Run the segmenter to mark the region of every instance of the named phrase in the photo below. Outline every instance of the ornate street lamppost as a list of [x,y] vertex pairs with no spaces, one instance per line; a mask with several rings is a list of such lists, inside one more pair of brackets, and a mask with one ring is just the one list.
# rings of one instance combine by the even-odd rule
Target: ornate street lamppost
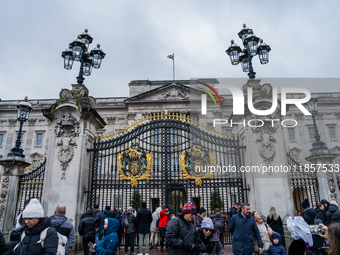
[[315,118],[318,111],[318,105],[317,103],[318,99],[316,98],[312,98],[306,103],[304,103],[304,105],[310,113],[311,113],[313,122],[314,130],[314,136],[316,141],[312,144],[313,148],[310,150],[312,155],[317,154],[326,154],[331,152],[324,142],[322,142],[320,138],[321,138],[318,130]]
[[244,72],[248,72],[249,79],[254,79],[256,74],[253,69],[252,62],[252,58],[258,54],[261,65],[262,64],[267,64],[269,61],[269,53],[271,49],[269,45],[265,44],[261,38],[261,40],[253,34],[253,30],[246,27],[245,23],[242,30],[238,34],[242,40],[245,48],[242,51],[239,46],[234,43],[234,40],[231,40],[231,44],[226,51],[230,58],[232,65],[236,65],[240,63]]
[[91,52],[87,52],[90,44],[92,43],[93,39],[88,33],[88,29],[84,29],[86,30],[81,34],[77,36],[79,37],[69,45],[69,48],[62,52],[62,56],[64,59],[64,68],[68,70],[72,70],[73,62],[76,61],[80,61],[80,69],[79,74],[77,78],[77,83],[82,85],[85,78],[82,76],[87,76],[91,75],[92,68],[99,69],[101,65],[102,60],[105,56],[105,54],[100,47],[99,43]]
[[17,106],[17,112],[18,116],[17,118],[20,123],[19,131],[17,137],[16,143],[14,148],[8,153],[7,157],[18,157],[25,158],[25,156],[23,153],[24,150],[21,148],[19,147],[21,146],[22,130],[23,123],[27,121],[30,113],[32,109],[31,105],[29,104],[27,100],[27,96],[26,96],[24,101],[19,103]]

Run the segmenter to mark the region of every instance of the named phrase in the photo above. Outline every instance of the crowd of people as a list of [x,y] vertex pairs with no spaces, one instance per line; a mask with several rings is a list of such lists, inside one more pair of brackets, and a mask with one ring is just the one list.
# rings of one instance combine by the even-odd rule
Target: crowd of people
[[[228,217],[220,212],[216,207],[212,215],[207,215],[207,211],[203,207],[198,210],[193,202],[188,201],[177,214],[169,208],[158,208],[152,213],[146,206],[146,202],[142,202],[142,207],[137,211],[130,206],[125,213],[116,208],[112,209],[107,205],[102,213],[97,206],[94,210],[88,205],[78,225],[78,231],[82,238],[85,255],[115,255],[119,249],[122,238],[125,232],[125,254],[135,254],[135,247],[138,243],[138,255],[149,255],[149,249],[157,249],[159,244],[161,253],[167,248],[170,255],[193,255],[224,254],[225,233],[232,235],[232,250],[235,255],[249,255],[253,254],[266,255],[287,255],[282,220],[275,208],[271,207],[267,217],[261,216],[258,212],[250,210],[250,205],[246,203],[241,204],[237,203],[231,208]],[[53,215],[45,218],[43,208],[37,199],[32,199],[21,214],[25,222],[17,226],[10,234],[10,241],[6,243],[0,232],[0,254],[38,255],[43,254],[69,254],[75,242],[75,233],[73,225],[66,217],[66,208],[63,204],[57,206]],[[308,245],[304,237],[296,238],[288,248],[288,255],[304,255],[305,253],[314,255],[325,254],[340,255],[340,211],[336,202],[323,200],[313,209],[307,199],[302,202],[302,216],[304,224],[321,226],[324,233],[312,234],[312,245]],[[134,242],[137,235],[137,243]]]

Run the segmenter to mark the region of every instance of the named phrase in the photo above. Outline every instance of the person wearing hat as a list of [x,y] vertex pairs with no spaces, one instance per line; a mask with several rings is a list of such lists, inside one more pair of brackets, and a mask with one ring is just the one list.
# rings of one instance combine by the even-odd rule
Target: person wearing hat
[[201,226],[202,222],[206,217],[207,216],[206,211],[206,209],[202,207],[201,207],[198,214],[197,213],[195,222],[196,226]]
[[224,248],[224,236],[227,223],[227,219],[225,215],[221,214],[221,212],[219,208],[215,208],[215,214],[211,216],[211,220],[213,221],[214,225],[214,226],[219,233],[220,240]]
[[[44,218],[44,211],[40,203],[37,199],[32,199],[24,210],[22,215],[25,221],[25,226],[22,233],[18,244],[14,247],[13,254],[22,255],[35,254],[33,255],[52,254],[56,254],[58,246],[58,237],[56,229],[52,227],[52,223],[49,217]],[[40,233],[47,228],[46,238],[41,243]]]
[[196,213],[196,208],[194,202],[188,201],[190,202],[185,203],[182,209],[182,212],[176,217],[168,222],[165,233],[167,246],[169,247],[169,255],[185,255],[194,254],[198,252],[206,252],[210,253],[213,251],[213,247],[211,244],[207,245],[202,244],[198,237],[195,226],[192,223],[193,214]]
[[219,233],[214,228],[213,222],[210,218],[206,217],[207,218],[204,218],[201,224],[201,228],[198,231],[198,236],[200,240],[203,245],[209,245],[209,244],[213,247],[213,251],[211,253],[207,253],[199,252],[198,255],[213,254],[220,255],[224,254],[224,250],[221,242],[219,238]]
[[336,201],[331,201],[330,204],[327,214],[328,223],[332,224],[335,223],[340,223],[340,209],[339,211],[338,205]]

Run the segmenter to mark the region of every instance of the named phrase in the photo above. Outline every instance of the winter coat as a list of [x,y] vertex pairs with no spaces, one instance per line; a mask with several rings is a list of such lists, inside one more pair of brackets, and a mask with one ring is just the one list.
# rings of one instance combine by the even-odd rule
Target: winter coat
[[320,219],[322,222],[322,224],[326,224],[327,222],[327,218],[325,217],[324,210],[320,210],[319,208],[315,208],[316,216],[316,218]]
[[[275,220],[273,216],[269,218],[269,215],[267,218],[267,223],[271,228],[273,231],[279,233],[281,236],[282,237],[284,236],[283,223],[281,218],[279,215],[277,220]],[[285,239],[283,237],[282,242],[282,246],[286,247],[285,243]]]
[[[219,238],[219,232],[215,230],[213,230],[211,234],[211,237],[209,243],[213,243],[214,247],[213,251],[212,253],[202,252],[198,252],[197,255],[209,255],[207,254],[216,255],[223,255],[224,253],[224,249],[221,242]],[[201,229],[200,228],[197,232],[198,237],[202,244],[202,245],[206,245],[203,240],[204,237]]]
[[117,233],[119,234],[119,235],[124,233],[124,229],[122,223],[122,219],[120,211],[116,209],[117,210],[109,211],[108,216],[108,218],[114,218],[118,220],[119,222],[119,228]]
[[170,216],[168,216],[164,214],[166,210],[167,209],[163,209],[160,213],[160,217],[159,228],[166,228],[168,223],[170,220]]
[[[98,218],[96,218],[96,222],[99,222],[99,232],[101,233],[103,229],[104,221],[107,217],[108,212],[109,212],[108,210],[104,210],[104,212],[100,214]],[[100,238],[101,240],[101,235]]]
[[95,245],[94,249],[98,254],[103,255],[116,255],[117,253],[118,241],[118,237],[117,232],[119,228],[119,222],[117,219],[113,218],[108,218],[108,225],[106,229],[104,229],[104,236],[101,241],[97,244]]
[[138,212],[137,214],[136,221],[138,225],[138,233],[142,234],[146,234],[150,233],[150,227],[152,220],[152,215],[151,211],[146,208],[147,207],[142,207]]
[[[273,231],[269,226],[269,225],[261,220],[259,220],[257,224],[257,226],[259,230],[262,242],[263,242],[263,252],[266,252],[269,248],[271,244],[271,240],[269,235],[268,235],[267,231],[269,231],[273,232]],[[258,244],[256,239],[254,236],[254,247],[255,251],[258,251]]]
[[151,224],[150,231],[152,232],[159,233],[159,229],[156,225],[157,221],[160,217],[159,212],[155,211],[152,215],[152,219],[153,219]]
[[97,232],[98,230],[99,232],[100,221],[99,223],[98,219],[102,212],[100,210],[96,209],[94,209],[93,212],[95,216],[96,222],[95,227]]
[[24,226],[21,226],[17,228],[16,228],[10,232],[10,240],[7,244],[8,248],[9,246],[9,248],[11,252],[16,245],[21,239],[21,235],[26,225],[22,225]]
[[326,214],[329,209],[330,203],[325,199],[323,199],[319,202],[324,205],[326,202],[328,205],[328,207],[324,207],[324,212],[325,210]]
[[332,224],[333,223],[340,223],[340,211],[336,205],[332,204],[330,204],[329,209],[327,213],[328,221],[328,223]]
[[129,227],[125,229],[125,233],[127,234],[130,233],[134,233],[136,230],[136,218],[133,213],[129,212],[127,212],[127,218],[129,225]]
[[186,255],[195,254],[195,252],[184,247],[187,245],[191,246],[192,244],[196,245],[201,246],[201,242],[196,232],[196,228],[192,223],[187,221],[183,218],[177,216],[170,220],[167,225],[165,235],[166,239],[166,243],[169,248],[169,255]]
[[5,241],[1,232],[0,233],[0,254],[3,255],[9,255],[10,253],[9,247],[7,246]]
[[230,220],[232,216],[237,214],[238,212],[238,211],[235,207],[234,205],[230,210],[229,214],[229,218]]
[[66,255],[71,251],[73,246],[75,242],[75,233],[73,225],[71,222],[69,222],[66,216],[61,214],[55,214],[50,217],[53,227],[56,228],[57,232],[58,232],[62,235],[66,236],[68,239],[65,249],[65,255]]
[[267,255],[287,255],[286,249],[281,245],[282,240],[281,239],[281,235],[277,233],[273,233],[272,236],[272,240],[276,238],[279,238],[279,240],[278,244],[274,244],[273,240],[272,243],[272,244],[269,248],[267,252]]
[[250,214],[245,217],[241,214],[241,211],[239,211],[238,214],[233,216],[230,220],[228,227],[230,232],[233,236],[233,243],[232,241],[233,252],[235,255],[252,254],[254,251],[253,236],[253,232],[258,242],[258,247],[263,248],[263,243],[261,238],[260,233],[254,218]]
[[82,238],[85,239],[94,239],[95,237],[95,217],[92,210],[88,210],[90,211],[87,211],[85,217],[80,223],[78,226],[78,230],[80,235],[82,235]]
[[203,219],[200,214],[197,214],[196,217],[195,222],[197,226],[201,226]]
[[314,224],[314,220],[316,216],[316,214],[315,210],[311,208],[307,208],[303,213],[303,218],[306,222],[308,225],[312,225]]
[[290,255],[305,255],[306,248],[305,241],[304,243],[303,239],[297,239],[299,240],[294,240],[291,244],[289,248],[288,253]]
[[[37,223],[34,227],[30,228],[29,229],[26,225],[23,230],[25,233],[25,237],[21,242],[21,234],[19,240],[20,242],[17,248],[15,249],[14,254],[19,255],[32,255],[30,254],[39,255],[55,255],[57,251],[58,243],[58,237],[56,229],[52,227],[52,223],[50,218],[46,217],[43,221]],[[44,240],[44,248],[41,244],[37,242],[40,241],[40,234],[44,229],[49,228],[46,235],[46,237]]]
[[214,226],[214,228],[218,230],[220,233],[224,233],[225,231],[225,224],[227,221],[227,219],[225,215],[221,214],[218,216],[215,214],[210,217],[213,222]]
[[[307,210],[305,210],[303,214],[303,218],[309,226],[310,225],[314,225],[314,221],[316,216],[316,212],[315,210],[311,208],[307,208]],[[323,246],[323,238],[318,235],[312,235],[313,241],[313,246],[310,248],[319,248]]]

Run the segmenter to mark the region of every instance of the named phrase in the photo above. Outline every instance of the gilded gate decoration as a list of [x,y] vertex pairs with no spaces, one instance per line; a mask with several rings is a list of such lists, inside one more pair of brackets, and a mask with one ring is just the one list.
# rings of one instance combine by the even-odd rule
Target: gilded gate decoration
[[214,177],[214,173],[211,173],[211,168],[216,166],[215,165],[214,152],[204,149],[198,144],[192,146],[192,148],[188,150],[181,153],[180,158],[180,164],[182,176],[182,179],[187,180],[191,179],[194,180],[196,185],[201,186],[203,179],[210,179]]
[[139,143],[135,143],[127,150],[125,152],[119,153],[118,157],[119,177],[122,180],[130,180],[131,186],[136,187],[138,184],[138,180],[147,180],[151,178],[152,158],[152,152],[145,152],[145,150],[139,146]]
[[[217,202],[222,212],[228,213],[231,207],[237,202],[243,203],[247,201],[247,188],[244,174],[239,170],[243,163],[243,148],[237,135],[226,129],[218,130],[207,124],[199,121],[192,116],[178,112],[169,112],[166,111],[143,115],[141,119],[130,120],[127,126],[119,130],[96,137],[89,155],[91,164],[89,175],[91,189],[87,193],[87,204],[93,206],[97,205],[103,210],[106,205],[126,211],[129,206],[134,205],[136,210],[141,201],[145,201],[149,209],[153,211],[159,206],[173,209],[176,213],[186,201],[193,201],[198,209],[203,207],[210,213],[214,213]],[[231,243],[231,237],[229,234],[226,238],[226,243]],[[222,171],[228,167],[232,167],[235,171]]]

